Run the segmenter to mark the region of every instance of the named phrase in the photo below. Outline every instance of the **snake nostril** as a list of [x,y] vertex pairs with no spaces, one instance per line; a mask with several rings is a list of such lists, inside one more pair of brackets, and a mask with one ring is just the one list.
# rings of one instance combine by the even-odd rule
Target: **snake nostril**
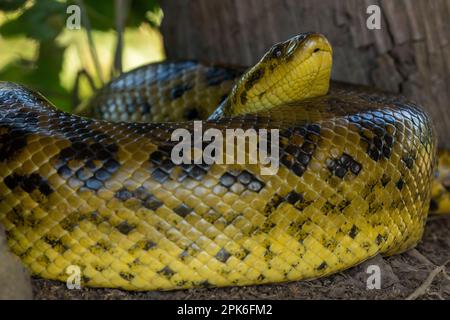
[[315,48],[313,52],[315,53],[320,51],[319,47],[318,49],[317,47],[316,50]]

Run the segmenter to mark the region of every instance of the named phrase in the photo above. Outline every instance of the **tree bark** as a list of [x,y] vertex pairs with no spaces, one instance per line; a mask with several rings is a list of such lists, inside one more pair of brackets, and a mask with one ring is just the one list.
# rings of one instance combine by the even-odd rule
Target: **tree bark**
[[[424,106],[435,122],[441,147],[450,148],[450,42],[450,0],[281,0],[162,0],[164,15],[162,29],[168,59],[198,59],[202,61],[249,65],[255,63],[270,46],[300,32],[313,31],[325,34],[333,45],[334,53],[333,79],[375,86],[388,91],[400,93]],[[365,12],[371,3],[381,7],[381,30],[369,30],[365,24],[369,15]]]

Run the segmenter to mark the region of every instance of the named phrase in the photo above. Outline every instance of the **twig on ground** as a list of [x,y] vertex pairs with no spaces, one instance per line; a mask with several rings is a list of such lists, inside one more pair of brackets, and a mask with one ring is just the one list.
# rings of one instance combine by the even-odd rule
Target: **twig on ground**
[[426,257],[416,249],[415,248],[408,251],[407,254],[419,261],[426,265],[436,266],[436,264],[432,262]]
[[445,273],[446,266],[450,261],[450,260],[448,260],[442,265],[437,267],[433,270],[430,273],[427,278],[422,284],[422,285],[418,287],[415,291],[406,298],[406,300],[414,300],[423,295],[427,294],[427,291],[431,286],[436,276],[443,272]]

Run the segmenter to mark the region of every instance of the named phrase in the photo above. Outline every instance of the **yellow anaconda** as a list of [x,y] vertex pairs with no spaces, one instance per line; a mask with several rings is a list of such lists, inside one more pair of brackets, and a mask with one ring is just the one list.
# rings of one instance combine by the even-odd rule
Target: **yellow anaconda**
[[[331,82],[330,89],[331,48],[324,36],[304,34],[274,46],[261,61],[242,76],[239,70],[215,66],[207,66],[191,61],[154,64],[126,73],[100,90],[83,113],[103,120],[85,118],[59,111],[40,95],[16,84],[0,83],[0,220],[7,231],[9,245],[35,276],[66,281],[68,266],[80,267],[84,286],[115,287],[130,290],[151,290],[214,286],[246,285],[317,278],[351,267],[379,253],[386,255],[398,253],[414,246],[421,239],[430,204],[436,145],[430,120],[419,107],[404,98],[363,87]],[[224,133],[229,129],[278,129],[280,165],[276,175],[260,175],[260,164],[174,164],[170,152],[177,143],[171,141],[171,133],[179,127],[194,132],[194,121],[181,121],[209,117],[220,103],[210,120],[202,122],[203,130],[214,127]],[[436,193],[444,194],[437,184]]]

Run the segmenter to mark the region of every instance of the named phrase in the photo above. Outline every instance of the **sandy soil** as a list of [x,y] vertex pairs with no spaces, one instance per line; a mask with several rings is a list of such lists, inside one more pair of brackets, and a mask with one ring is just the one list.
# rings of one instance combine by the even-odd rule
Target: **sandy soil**
[[[450,261],[446,266],[442,266],[450,260],[450,217],[436,216],[429,219],[423,239],[417,248],[403,254],[387,258],[378,256],[360,265],[338,274],[318,280],[259,286],[182,290],[183,291],[134,293],[113,289],[95,289],[67,290],[65,284],[39,279],[33,279],[33,288],[36,299],[404,299],[412,295],[418,299],[450,299]],[[367,290],[367,267],[373,264],[379,265],[381,272],[381,289]]]

